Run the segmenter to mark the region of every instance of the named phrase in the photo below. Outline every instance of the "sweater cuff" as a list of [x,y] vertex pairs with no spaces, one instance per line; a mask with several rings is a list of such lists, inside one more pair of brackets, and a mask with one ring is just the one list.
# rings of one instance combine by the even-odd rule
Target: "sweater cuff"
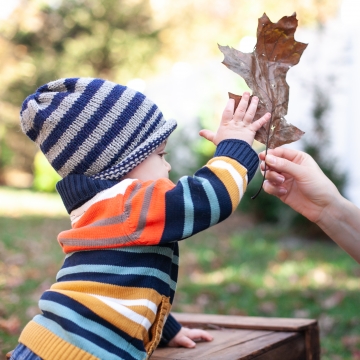
[[169,341],[173,339],[181,329],[182,327],[180,323],[178,323],[176,319],[170,314],[169,315],[164,326],[161,341],[161,346],[166,346],[169,342]]
[[215,152],[214,157],[222,156],[226,156],[231,158],[237,161],[247,169],[248,184],[254,176],[257,170],[259,163],[259,159],[257,154],[248,143],[242,140],[234,139],[228,139],[222,141],[219,143]]

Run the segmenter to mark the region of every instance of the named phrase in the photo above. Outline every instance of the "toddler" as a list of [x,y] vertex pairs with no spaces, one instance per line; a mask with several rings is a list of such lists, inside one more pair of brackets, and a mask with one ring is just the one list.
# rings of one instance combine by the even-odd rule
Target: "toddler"
[[70,78],[53,81],[41,87],[24,101],[21,111],[21,126],[24,133],[38,145],[52,166],[62,177],[57,189],[70,216],[71,229],[59,233],[58,240],[66,256],[55,282],[41,297],[39,304],[42,314],[35,316],[26,326],[19,337],[19,344],[12,354],[12,359],[87,360],[148,359],[159,343],[192,347],[196,338],[211,341],[211,336],[205,331],[182,328],[170,314],[176,287],[179,261],[178,242],[223,220],[235,210],[247,186],[258,166],[258,156],[251,147],[256,131],[269,119],[270,113],[252,123],[258,101],[255,96],[249,105],[249,93],[245,93],[235,113],[233,100],[228,100],[217,133],[202,129],[200,135],[217,145],[214,157],[193,176],[182,177],[175,186],[167,177],[172,166],[164,159],[166,140],[176,127],[176,120],[165,120],[157,106],[141,93],[106,80],[87,78]]

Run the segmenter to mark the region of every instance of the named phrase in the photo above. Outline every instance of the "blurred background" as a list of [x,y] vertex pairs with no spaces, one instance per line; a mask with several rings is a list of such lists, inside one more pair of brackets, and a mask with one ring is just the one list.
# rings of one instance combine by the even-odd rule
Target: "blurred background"
[[[288,71],[287,80],[290,86],[290,99],[287,120],[306,132],[302,140],[286,146],[308,151],[346,197],[360,207],[360,167],[356,165],[360,147],[358,136],[360,129],[357,107],[360,78],[360,27],[357,17],[360,4],[357,0],[210,0],[25,0],[0,0],[0,225],[0,355],[14,348],[21,329],[38,311],[37,302],[41,293],[52,284],[62,263],[63,255],[56,241],[57,234],[70,226],[68,216],[54,187],[59,178],[33,143],[20,131],[19,114],[22,101],[44,83],[63,77],[101,77],[132,87],[143,92],[158,104],[167,118],[177,118],[179,127],[170,138],[167,149],[174,182],[183,175],[192,173],[212,156],[214,147],[198,136],[198,130],[205,127],[215,129],[227,99],[227,91],[239,94],[249,89],[241,78],[221,64],[223,57],[216,44],[228,45],[245,52],[253,51],[258,18],[265,12],[273,22],[296,12],[299,24],[295,39],[309,44],[298,65]],[[249,199],[259,188],[262,180],[259,172],[251,183],[238,211],[222,224],[181,243],[180,276],[174,311],[261,316],[318,318],[320,324],[323,359],[360,359],[360,317],[358,309],[360,297],[359,266],[328,239],[318,228],[290,210],[279,201],[263,192],[254,200]],[[264,146],[255,142],[254,148],[260,152]]]

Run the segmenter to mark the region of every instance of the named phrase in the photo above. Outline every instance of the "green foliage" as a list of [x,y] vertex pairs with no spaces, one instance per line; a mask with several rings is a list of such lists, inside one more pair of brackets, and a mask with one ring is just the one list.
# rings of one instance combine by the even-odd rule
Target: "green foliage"
[[33,188],[38,191],[47,192],[53,192],[56,190],[55,185],[61,178],[59,174],[57,174],[43,154],[39,151],[36,155],[34,159],[34,173]]
[[[239,213],[231,220],[181,242],[180,273],[178,289],[175,298],[174,311],[231,315],[314,318],[319,320],[321,336],[322,359],[333,359],[337,356],[342,359],[352,359],[352,350],[360,347],[359,317],[357,307],[360,290],[359,285],[355,288],[350,285],[352,278],[356,284],[359,271],[357,264],[348,255],[331,242],[318,242],[287,238],[283,238],[287,232],[278,226],[264,228],[257,224],[248,230],[243,230],[245,223]],[[347,346],[345,340],[351,333],[358,342]]]
[[10,164],[13,156],[13,153],[6,143],[4,139],[1,138],[1,135],[0,137],[0,169],[9,164]]
[[[38,0],[22,1],[13,19],[4,24],[0,22],[0,44],[2,48],[0,55],[0,72],[4,84],[0,92],[0,104],[12,109],[9,119],[1,113],[2,134],[0,138],[13,138],[19,133],[19,113],[23,100],[41,85],[55,79],[67,77],[100,77],[124,84],[132,78],[149,76],[155,66],[155,60],[162,45],[159,35],[162,26],[154,23],[149,0],[128,1],[124,0],[62,0],[54,2]],[[31,171],[35,149],[27,142],[13,141],[11,150],[16,152],[17,158],[13,165],[24,171]],[[35,175],[35,189],[51,189],[53,180],[44,178],[43,172],[39,169]],[[0,170],[8,163],[11,154],[1,139]],[[26,145],[29,150],[24,152]]]

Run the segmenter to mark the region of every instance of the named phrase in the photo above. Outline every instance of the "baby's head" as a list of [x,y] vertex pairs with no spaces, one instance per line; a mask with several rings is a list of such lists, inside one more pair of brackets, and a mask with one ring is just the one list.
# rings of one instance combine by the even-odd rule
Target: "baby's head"
[[145,172],[151,164],[158,166],[157,162],[151,162],[152,157],[160,151],[157,157],[162,158],[163,148],[166,140],[176,127],[176,120],[165,120],[161,112],[155,104],[141,93],[127,87],[106,80],[89,78],[68,78],[54,81],[40,87],[36,92],[25,99],[20,113],[21,125],[23,132],[38,145],[54,169],[63,177],[72,174],[81,174],[94,179],[119,180],[124,177],[135,177],[135,168],[144,169],[141,173]]

